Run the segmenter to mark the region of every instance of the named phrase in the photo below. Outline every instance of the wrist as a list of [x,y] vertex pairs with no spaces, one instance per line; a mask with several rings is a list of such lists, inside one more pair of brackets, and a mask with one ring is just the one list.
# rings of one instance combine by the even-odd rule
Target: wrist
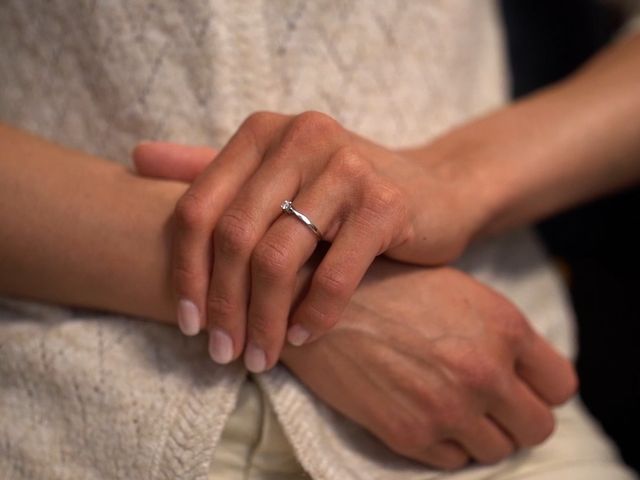
[[508,202],[509,194],[507,182],[500,181],[500,169],[494,171],[487,146],[485,141],[481,139],[467,138],[465,134],[462,138],[442,139],[446,141],[456,142],[455,150],[440,154],[437,168],[442,172],[440,176],[449,186],[451,193],[451,203],[456,206],[455,210],[461,221],[462,234],[467,245],[483,235],[488,226],[499,213],[503,205]]
[[417,184],[413,188],[416,214],[416,238],[433,238],[433,232],[440,232],[447,245],[427,245],[430,250],[444,252],[439,263],[446,263],[456,258],[470,242],[477,238],[496,215],[504,198],[508,196],[503,184],[495,181],[489,167],[486,141],[481,136],[474,136],[474,129],[463,126],[452,131],[419,149],[405,150],[399,153],[414,160],[421,166],[423,171]]
[[[551,196],[542,194],[548,186],[556,168],[566,158],[576,155],[561,128],[569,123],[575,106],[572,98],[563,92],[563,86],[556,86],[522,101],[504,107],[483,117],[457,127],[434,141],[422,150],[422,161],[439,180],[449,185],[451,190],[451,203],[455,205],[464,224],[464,231],[469,241],[497,233],[507,228],[529,222],[549,208],[547,203],[554,200]],[[560,185],[550,185],[556,190],[569,187]]]
[[[171,299],[168,294],[168,239],[165,226],[183,186],[175,183],[144,179],[132,175],[121,166],[78,151],[62,147],[20,130],[0,126],[1,157],[0,162],[0,190],[10,201],[0,202],[0,217],[9,235],[0,235],[0,262],[5,268],[0,269],[0,290],[5,294],[55,303],[108,310],[171,322]],[[37,173],[47,171],[44,176]]]

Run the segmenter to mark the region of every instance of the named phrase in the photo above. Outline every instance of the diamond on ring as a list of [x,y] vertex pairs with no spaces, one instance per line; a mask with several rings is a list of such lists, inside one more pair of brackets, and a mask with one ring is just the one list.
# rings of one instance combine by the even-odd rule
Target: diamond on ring
[[295,217],[296,218],[312,231],[318,240],[321,241],[323,237],[319,230],[313,222],[305,215],[300,212],[294,208],[292,201],[288,200],[284,200],[281,205],[281,209],[286,213]]
[[291,209],[293,205],[291,201],[287,200],[286,200],[281,204],[281,208],[284,212],[289,213],[291,213],[290,210]]

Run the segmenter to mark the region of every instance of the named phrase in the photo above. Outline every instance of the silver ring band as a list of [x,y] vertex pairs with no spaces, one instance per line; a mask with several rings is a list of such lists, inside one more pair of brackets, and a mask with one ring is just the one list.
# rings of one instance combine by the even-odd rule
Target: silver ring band
[[305,215],[300,212],[294,208],[292,201],[286,199],[281,205],[281,209],[286,213],[295,217],[311,230],[320,242],[323,238],[321,233],[314,223]]

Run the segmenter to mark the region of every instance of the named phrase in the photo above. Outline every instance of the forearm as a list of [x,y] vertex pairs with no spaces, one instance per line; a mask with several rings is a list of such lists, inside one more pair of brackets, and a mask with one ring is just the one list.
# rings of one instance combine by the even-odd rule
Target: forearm
[[427,147],[411,151],[412,155],[426,162],[442,160],[442,164],[453,164],[451,176],[467,178],[459,184],[467,190],[468,204],[482,206],[484,213],[477,233],[481,235],[529,223],[592,198],[635,183],[640,179],[640,56],[640,34],[613,45],[568,79],[526,99],[448,133]]
[[168,279],[169,255],[167,225],[176,201],[187,186],[181,183],[146,179],[133,175],[122,166],[76,151],[63,148],[23,132],[0,125],[0,293],[63,304],[98,308],[173,322],[174,314]]

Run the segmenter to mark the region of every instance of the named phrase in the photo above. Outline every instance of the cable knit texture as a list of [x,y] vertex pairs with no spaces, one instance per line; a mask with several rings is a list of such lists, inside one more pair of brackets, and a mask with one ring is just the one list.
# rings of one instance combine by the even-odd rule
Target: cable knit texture
[[[256,110],[295,112],[313,109],[329,113],[351,129],[394,148],[422,142],[464,120],[501,105],[505,97],[505,77],[497,15],[492,2],[461,0],[408,1],[270,0],[150,0],[70,1],[2,0],[0,8],[0,118],[58,142],[124,163],[139,139],[160,139],[222,146],[246,116]],[[207,479],[213,451],[247,373],[239,366],[218,368],[207,358],[205,337],[183,338],[176,329],[131,318],[34,304],[5,299],[0,307],[0,470],[3,479]],[[323,405],[284,369],[279,367],[256,379],[267,393],[304,468],[317,479],[397,479],[434,478],[439,475],[395,455],[366,432]],[[460,265],[507,294],[523,309],[533,323],[564,351],[571,352],[570,313],[559,282],[530,235],[523,233],[475,248]]]

